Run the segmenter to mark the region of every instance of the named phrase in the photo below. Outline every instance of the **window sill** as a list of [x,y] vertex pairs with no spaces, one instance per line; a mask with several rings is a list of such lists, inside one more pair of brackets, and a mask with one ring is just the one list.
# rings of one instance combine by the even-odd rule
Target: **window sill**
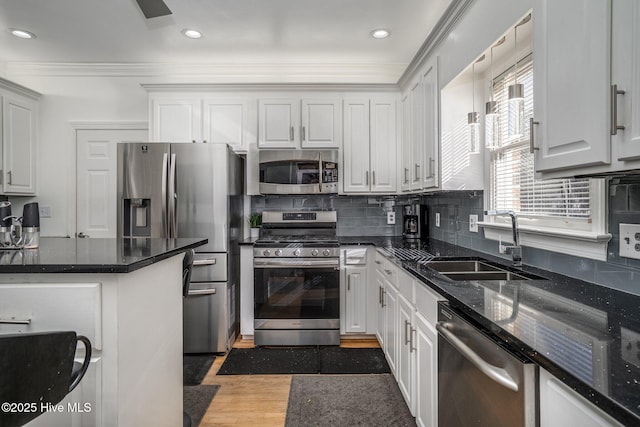
[[[518,227],[520,244],[525,246],[592,259],[603,261],[607,261],[607,249],[608,243],[612,236],[607,233],[597,233],[581,230],[571,230],[523,225]],[[512,243],[512,228],[510,224],[487,222],[479,222],[478,225],[484,228],[484,235],[486,239]]]

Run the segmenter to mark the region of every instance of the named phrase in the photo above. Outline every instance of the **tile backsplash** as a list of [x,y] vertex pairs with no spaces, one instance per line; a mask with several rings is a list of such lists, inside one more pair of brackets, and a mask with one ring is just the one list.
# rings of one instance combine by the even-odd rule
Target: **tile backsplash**
[[[607,262],[599,261],[523,246],[523,260],[525,264],[632,293],[640,295],[640,260],[618,257],[619,223],[640,224],[640,175],[609,180],[608,205],[608,225],[612,238],[608,245]],[[391,199],[395,200],[396,225],[387,225],[383,197],[369,196],[251,196],[251,213],[266,210],[299,209],[335,209],[338,214],[338,236],[400,236],[402,232],[402,204],[408,203],[407,197],[399,196]],[[424,195],[420,197],[413,196],[411,201],[426,204],[428,208],[430,237],[510,260],[508,255],[499,254],[497,241],[485,239],[481,228],[477,234],[469,231],[469,214],[477,214],[481,222],[483,218],[484,204],[482,191],[451,191]],[[435,212],[440,212],[440,227],[435,227]]]
[[251,196],[251,213],[260,212],[267,210],[306,209],[336,210],[338,219],[337,234],[341,236],[389,236],[402,235],[402,221],[401,210],[397,207],[392,208],[396,213],[396,225],[388,225],[386,221],[386,213],[383,200],[375,197],[359,196]]

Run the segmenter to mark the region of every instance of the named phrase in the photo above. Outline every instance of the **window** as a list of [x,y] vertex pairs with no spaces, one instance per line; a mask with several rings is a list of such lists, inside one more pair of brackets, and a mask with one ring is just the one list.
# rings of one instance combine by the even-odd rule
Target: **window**
[[490,204],[492,210],[511,210],[527,216],[546,216],[587,219],[591,217],[590,204],[590,179],[561,179],[543,180],[535,179],[533,154],[529,153],[529,119],[533,114],[533,68],[530,56],[518,65],[518,83],[524,84],[525,106],[525,130],[522,136],[511,139],[508,134],[508,86],[514,84],[515,73],[513,69],[507,71],[494,82],[493,93],[500,115],[499,148],[491,152],[491,178]]
[[[487,208],[494,210],[512,210],[518,213],[518,221],[521,245],[588,258],[607,260],[607,243],[611,237],[606,231],[605,196],[604,179],[559,179],[541,180],[535,178],[534,165],[534,155],[529,152],[529,120],[533,115],[533,63],[530,55],[519,63],[517,81],[524,85],[525,107],[525,123],[523,135],[511,139],[508,135],[508,88],[515,80],[514,70],[510,69],[494,80],[493,95],[500,111],[499,147],[489,153],[490,165]],[[485,237],[494,240],[511,241],[511,219],[504,217],[487,217],[483,223]]]

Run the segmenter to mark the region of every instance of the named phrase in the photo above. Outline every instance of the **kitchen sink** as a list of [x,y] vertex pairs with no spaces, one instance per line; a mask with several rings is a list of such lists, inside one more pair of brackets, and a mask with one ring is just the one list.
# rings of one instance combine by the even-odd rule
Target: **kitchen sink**
[[511,281],[512,280],[547,280],[544,278],[530,273],[519,271],[515,272],[505,268],[492,264],[487,261],[479,260],[441,260],[439,261],[432,261],[424,263],[425,266],[438,272],[452,280],[459,281],[482,280],[482,281],[493,280]]

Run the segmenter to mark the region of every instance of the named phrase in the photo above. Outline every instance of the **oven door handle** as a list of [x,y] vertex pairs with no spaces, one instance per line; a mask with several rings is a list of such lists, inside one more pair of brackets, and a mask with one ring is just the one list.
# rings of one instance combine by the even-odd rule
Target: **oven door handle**
[[289,260],[267,259],[258,259],[254,258],[254,268],[333,268],[339,271],[339,260],[322,260],[310,259],[306,260],[298,259]]
[[457,350],[468,360],[482,372],[494,381],[503,386],[515,392],[517,392],[519,388],[518,383],[511,377],[507,371],[502,368],[492,365],[483,359],[469,347],[459,338],[447,328],[448,322],[436,322],[436,330]]

